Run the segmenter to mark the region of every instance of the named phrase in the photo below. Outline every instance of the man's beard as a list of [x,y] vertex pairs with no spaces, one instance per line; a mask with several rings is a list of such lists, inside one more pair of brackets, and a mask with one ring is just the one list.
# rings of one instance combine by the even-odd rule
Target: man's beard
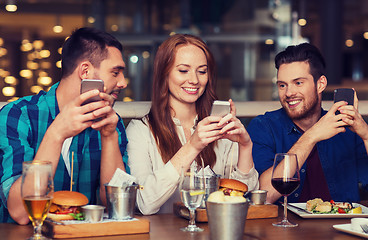
[[291,111],[287,106],[286,108],[284,104],[282,105],[287,114],[293,121],[296,120],[300,120],[305,119],[311,117],[317,110],[318,112],[320,108],[319,103],[317,90],[316,89],[314,96],[311,97],[311,102],[305,104],[300,111]]

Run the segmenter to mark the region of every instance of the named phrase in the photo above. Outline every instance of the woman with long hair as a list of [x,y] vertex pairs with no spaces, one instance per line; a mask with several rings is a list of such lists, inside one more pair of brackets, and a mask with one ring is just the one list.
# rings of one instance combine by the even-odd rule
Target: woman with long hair
[[139,184],[145,187],[137,194],[137,205],[143,214],[165,213],[173,211],[173,203],[180,201],[180,195],[178,189],[181,169],[187,169],[192,165],[203,160],[205,165],[211,167],[215,173],[220,175],[224,178],[232,178],[247,183],[249,190],[258,188],[258,174],[254,167],[252,156],[252,142],[242,123],[235,115],[235,105],[230,99],[231,113],[223,117],[215,116],[209,116],[213,102],[217,98],[215,92],[215,64],[214,59],[207,45],[198,37],[186,34],[177,34],[170,37],[160,45],[155,57],[152,98],[152,105],[149,113],[142,120],[132,120],[127,128],[128,145],[127,149],[129,158],[128,163],[132,175],[138,179]]

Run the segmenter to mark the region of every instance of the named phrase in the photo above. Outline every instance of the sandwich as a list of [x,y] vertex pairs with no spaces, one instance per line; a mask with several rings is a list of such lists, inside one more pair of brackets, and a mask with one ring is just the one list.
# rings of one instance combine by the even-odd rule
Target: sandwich
[[88,204],[89,200],[84,194],[78,192],[70,191],[58,191],[54,192],[53,199],[47,217],[55,221],[66,220],[73,220],[75,219],[80,220],[81,206]]
[[239,181],[234,179],[221,179],[219,185],[220,191],[223,191],[225,196],[243,196],[248,190],[248,186],[242,182]]

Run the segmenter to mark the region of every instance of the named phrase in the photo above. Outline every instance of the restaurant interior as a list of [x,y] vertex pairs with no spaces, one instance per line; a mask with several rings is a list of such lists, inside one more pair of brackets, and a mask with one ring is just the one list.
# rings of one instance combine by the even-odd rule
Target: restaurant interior
[[277,92],[275,86],[274,56],[288,45],[309,42],[319,47],[327,60],[327,76],[329,84],[324,96],[324,100],[332,100],[333,89],[340,86],[356,87],[360,101],[368,99],[368,70],[365,66],[368,62],[368,2],[364,0],[181,0],[174,1],[165,0],[0,0],[0,102],[12,101],[20,97],[37,93],[41,90],[46,90],[60,79],[60,68],[61,48],[64,40],[74,29],[84,26],[91,26],[106,30],[118,38],[124,46],[124,58],[128,68],[125,74],[129,82],[127,89],[120,94],[119,101],[149,101],[151,93],[152,64],[158,45],[172,33],[190,33],[200,36],[207,42],[214,54],[217,65],[217,93],[220,99],[232,98],[236,101],[268,101],[277,100]]
[[[314,44],[322,51],[327,63],[326,75],[328,80],[328,86],[323,95],[323,100],[332,102],[334,89],[342,87],[355,88],[363,106],[364,118],[368,117],[368,35],[368,0],[133,0],[0,0],[0,106],[24,96],[36,94],[41,90],[46,91],[61,78],[61,53],[63,43],[73,30],[86,26],[102,29],[112,34],[123,44],[123,57],[127,67],[124,74],[128,82],[127,88],[120,92],[115,108],[135,116],[124,103],[139,102],[146,104],[140,114],[146,111],[150,100],[154,57],[159,45],[173,33],[187,33],[196,35],[205,40],[213,53],[217,64],[217,94],[220,100],[233,99],[235,103],[244,102],[240,109],[240,118],[246,122],[256,115],[278,102],[274,56],[288,46],[306,42]],[[360,237],[368,238],[368,233],[350,230],[350,217],[346,215],[325,216],[302,212],[295,207],[289,213],[288,219],[299,226],[293,229],[273,227],[272,224],[288,211],[275,204],[266,204],[264,199],[260,205],[247,208],[245,229],[241,229],[240,238],[249,240],[262,239],[356,239]],[[188,224],[189,212],[181,204],[173,214],[143,216],[136,214],[138,224],[109,227],[100,224],[90,225],[84,228],[70,228],[60,223],[47,223],[53,226],[48,233],[54,238],[98,239],[151,239],[204,240],[211,239],[206,209],[196,215],[198,226],[205,230],[200,233],[183,233],[180,229]],[[25,239],[33,234],[31,224],[25,226],[0,222],[0,239]],[[368,217],[368,193],[361,189],[361,196],[363,212],[354,216]],[[252,105],[253,113],[243,109]],[[267,212],[259,209],[272,209]]]

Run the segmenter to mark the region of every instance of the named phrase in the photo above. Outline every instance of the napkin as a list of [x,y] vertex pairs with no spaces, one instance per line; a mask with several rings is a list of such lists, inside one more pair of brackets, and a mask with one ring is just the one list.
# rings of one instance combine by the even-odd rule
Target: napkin
[[112,178],[108,184],[110,186],[122,187],[127,186],[133,185],[137,180],[136,178],[128,174],[124,171],[119,168],[117,168]]
[[200,169],[197,174],[197,175],[201,175],[204,170],[204,177],[207,178],[212,178],[210,177],[216,176],[216,173],[210,168],[211,167],[207,165],[204,169]]

